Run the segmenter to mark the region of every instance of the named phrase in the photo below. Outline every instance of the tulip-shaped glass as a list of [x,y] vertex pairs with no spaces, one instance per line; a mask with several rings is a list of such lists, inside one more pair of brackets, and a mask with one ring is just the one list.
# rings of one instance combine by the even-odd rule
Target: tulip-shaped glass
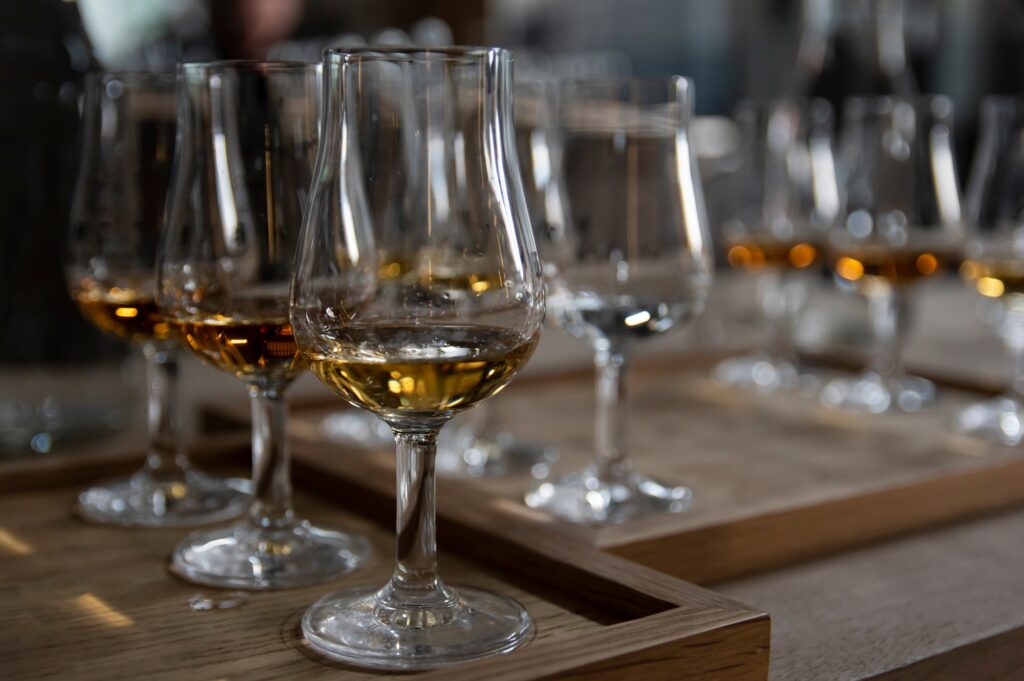
[[483,48],[417,49],[369,48],[325,52],[325,122],[293,288],[292,324],[303,356],[316,376],[352,404],[374,412],[393,429],[397,445],[397,542],[393,577],[380,590],[355,588],[325,596],[306,612],[301,628],[316,650],[362,666],[402,669],[435,667],[509,651],[524,642],[532,629],[531,617],[515,600],[473,589],[449,587],[438,577],[435,532],[435,460],[438,431],[450,418],[502,389],[528,360],[536,344],[544,314],[543,278],[524,200],[512,126],[511,57],[504,50]]
[[944,96],[908,100],[890,97],[850,99],[845,106],[839,152],[842,206],[828,245],[838,284],[865,296],[876,346],[867,369],[857,377],[833,379],[823,389],[819,397],[825,405],[876,414],[892,410],[916,412],[935,400],[935,386],[929,380],[906,374],[902,361],[902,346],[907,333],[908,309],[915,283],[944,271],[959,259],[962,245],[961,203],[952,142],[952,102]]
[[239,378],[248,388],[252,402],[253,470],[253,501],[246,518],[233,525],[190,534],[172,552],[172,570],[186,579],[207,585],[259,589],[293,587],[332,579],[364,563],[370,549],[363,538],[312,526],[293,514],[286,427],[285,390],[304,367],[289,323],[290,281],[318,141],[319,67],[313,64],[281,62],[217,62],[179,67],[179,131],[167,229],[159,257],[159,306],[190,349],[208,363]]
[[1013,446],[1024,440],[1024,99],[1005,97],[991,97],[982,100],[980,136],[968,184],[965,204],[966,258],[960,269],[961,276],[970,287],[995,304],[991,310],[996,329],[1013,361],[1014,368],[1008,390],[1001,396],[989,401],[970,405],[955,416],[955,426],[958,431]]
[[156,250],[164,222],[164,209],[175,141],[175,80],[174,75],[135,73],[90,74],[85,79],[83,154],[74,200],[69,247],[68,276],[71,292],[86,317],[100,328],[140,347],[148,365],[148,402],[149,448],[144,467],[131,477],[101,483],[81,493],[76,509],[85,517],[96,522],[128,526],[177,527],[221,521],[243,513],[249,496],[238,486],[200,472],[189,464],[181,445],[178,406],[178,344],[156,303]]

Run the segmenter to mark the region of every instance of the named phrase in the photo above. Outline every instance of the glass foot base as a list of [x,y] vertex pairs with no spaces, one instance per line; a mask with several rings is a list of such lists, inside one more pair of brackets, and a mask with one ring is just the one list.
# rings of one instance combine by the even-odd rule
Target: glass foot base
[[388,587],[378,591],[357,588],[332,593],[317,601],[306,611],[302,620],[302,632],[313,648],[330,658],[362,667],[399,670],[420,670],[446,666],[509,652],[525,642],[533,630],[532,620],[526,610],[513,599],[469,588],[445,589],[445,601],[440,608],[425,605],[410,607],[392,607],[387,604]]
[[446,442],[442,430],[442,439],[439,443],[436,463],[438,474],[450,477],[489,478],[515,477],[529,475],[537,479],[544,479],[549,475],[551,465],[558,459],[559,453],[553,448],[534,443],[517,440],[510,433],[502,432],[493,438],[481,437],[459,437],[459,432],[456,428],[455,435]]
[[1024,438],[1024,405],[1010,398],[1001,397],[991,400],[970,405],[954,415],[954,427],[957,432],[993,442],[1009,445],[1018,445]]
[[271,589],[295,587],[328,581],[350,572],[365,563],[371,554],[370,546],[363,537],[313,527],[306,522],[298,522],[288,527],[271,529],[257,527],[246,520],[227,527],[196,531],[187,536],[173,551],[170,568],[173,573],[188,581],[206,586],[251,589]]
[[834,379],[825,386],[820,395],[820,400],[825,406],[877,414],[892,411],[917,412],[932,403],[936,397],[936,389],[934,384],[926,379],[914,376],[884,377],[874,372],[867,372],[858,377]]
[[814,374],[801,371],[798,365],[787,362],[774,362],[767,354],[754,354],[722,360],[712,370],[712,379],[721,385],[757,390],[763,392],[786,391],[812,391],[817,389],[820,379]]
[[370,449],[386,448],[390,449],[394,447],[394,435],[388,425],[371,412],[359,410],[340,411],[325,417],[320,423],[320,431],[331,441],[340,444]]
[[108,481],[88,489],[79,495],[75,509],[78,514],[92,522],[130,527],[186,527],[224,521],[241,515],[248,507],[251,498],[247,492],[248,482],[243,480],[228,480],[212,477],[195,470],[188,470],[182,476],[156,479],[143,470],[130,478]]
[[570,522],[598,524],[623,522],[648,515],[684,512],[691,506],[693,496],[692,491],[684,486],[666,486],[639,474],[633,473],[620,482],[606,482],[599,479],[592,468],[579,472],[570,474],[557,481],[540,483],[525,496],[525,503],[532,508],[543,509],[556,516]]

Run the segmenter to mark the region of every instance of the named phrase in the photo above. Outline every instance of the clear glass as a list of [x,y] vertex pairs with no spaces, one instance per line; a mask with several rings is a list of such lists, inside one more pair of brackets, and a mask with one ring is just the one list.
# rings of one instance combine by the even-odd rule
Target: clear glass
[[982,100],[980,134],[965,198],[965,227],[966,235],[965,260],[959,272],[969,287],[997,306],[995,327],[1013,361],[1013,376],[1006,392],[995,399],[970,405],[955,416],[954,425],[958,431],[992,441],[1015,445],[1024,440],[1024,99],[991,96]]
[[764,106],[745,101],[736,113],[742,136],[742,157],[736,190],[737,208],[734,216],[723,225],[726,255],[729,266],[757,276],[757,292],[768,344],[764,350],[722,361],[713,370],[713,378],[721,384],[757,389],[763,392],[797,389],[815,391],[818,386],[817,376],[802,369],[793,342],[793,329],[806,303],[811,275],[819,274],[827,232],[840,208],[832,146],[832,107],[824,100],[808,101],[782,100]]
[[[561,151],[557,136],[557,86],[554,80],[540,79],[523,80],[521,74],[516,80],[514,91],[515,136],[526,202],[534,234],[543,263],[548,260],[554,235],[564,229],[566,221],[564,189],[559,166]],[[497,404],[488,401],[481,404],[469,414],[456,420],[439,441],[437,467],[439,475],[469,478],[530,476],[540,480],[546,478],[560,455],[557,449],[541,442],[522,439],[504,426]]]
[[923,378],[906,375],[900,354],[907,331],[907,315],[912,288],[921,280],[948,270],[959,259],[962,242],[961,203],[952,145],[952,102],[942,96],[907,100],[888,97],[851,99],[845,107],[839,159],[843,174],[843,209],[830,235],[829,248],[838,283],[866,297],[875,343],[872,360],[860,376],[831,380],[819,394],[823,405],[880,414],[890,410],[919,411],[935,399],[935,385]]
[[651,513],[684,511],[693,497],[688,487],[659,483],[636,471],[628,450],[627,375],[633,348],[644,339],[686,326],[702,309],[711,277],[712,261],[702,194],[688,137],[693,85],[682,77],[657,80],[566,81],[561,89],[560,118],[564,146],[562,163],[570,220],[552,248],[549,306],[559,324],[594,348],[597,373],[594,465],[556,481],[540,483],[526,495],[526,503],[573,522],[594,523],[620,522]]
[[166,232],[159,258],[159,306],[190,349],[214,367],[235,375],[248,386],[252,402],[253,470],[253,499],[246,518],[234,525],[190,534],[172,552],[172,570],[187,580],[206,585],[258,589],[294,587],[333,579],[365,563],[370,551],[363,537],[314,527],[293,514],[286,426],[285,390],[303,367],[288,320],[290,279],[318,140],[319,110],[319,66],[311,64],[280,62],[216,62],[207,64],[183,64],[179,69],[179,133]]
[[230,518],[243,512],[249,497],[240,486],[204,474],[191,466],[183,453],[179,431],[177,347],[169,325],[155,305],[155,269],[157,245],[163,226],[164,210],[175,135],[175,80],[172,75],[126,74],[89,74],[85,84],[83,154],[72,214],[67,275],[72,295],[85,317],[101,329],[140,347],[147,361],[149,377],[148,406],[149,448],[144,467],[132,477],[104,482],[81,493],[76,509],[90,521],[127,526],[177,527],[201,524]]
[[315,649],[358,666],[420,670],[508,652],[529,639],[533,622],[523,607],[510,598],[466,588],[451,588],[438,577],[435,528],[435,463],[438,432],[450,418],[501,390],[527,361],[537,342],[544,313],[544,283],[525,205],[512,128],[511,58],[506,51],[492,48],[439,49],[370,47],[356,50],[329,50],[325,53],[326,119],[293,288],[292,322],[299,348],[314,374],[353,405],[373,411],[393,429],[397,443],[397,537],[394,575],[382,589],[355,588],[326,596],[306,611],[301,628]]

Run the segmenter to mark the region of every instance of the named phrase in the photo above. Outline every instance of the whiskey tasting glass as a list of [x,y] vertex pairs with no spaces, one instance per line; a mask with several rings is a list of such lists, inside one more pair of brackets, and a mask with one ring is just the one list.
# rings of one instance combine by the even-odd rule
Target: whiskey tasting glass
[[85,316],[96,326],[139,347],[147,360],[149,448],[143,468],[129,478],[104,482],[81,493],[76,508],[87,520],[125,526],[177,527],[202,524],[238,516],[248,504],[248,495],[224,480],[205,475],[190,465],[181,446],[178,410],[178,350],[169,325],[156,306],[156,249],[164,221],[164,208],[175,138],[175,80],[173,75],[122,73],[87,75],[85,84],[83,154],[72,211],[67,275],[72,295]]
[[880,414],[889,410],[918,411],[935,399],[935,387],[929,380],[905,374],[901,359],[902,344],[907,331],[908,302],[915,282],[941,272],[958,259],[962,245],[961,205],[952,146],[952,104],[948,98],[939,96],[908,100],[893,98],[853,98],[845,105],[840,151],[843,209],[831,233],[829,247],[838,283],[865,296],[876,344],[868,368],[858,377],[830,380],[819,396],[824,405]]
[[436,667],[510,651],[526,641],[533,627],[529,614],[515,600],[475,589],[450,587],[438,576],[435,528],[435,460],[438,432],[450,418],[501,390],[527,361],[536,345],[544,313],[544,290],[541,269],[525,205],[513,134],[510,53],[496,48],[420,48],[368,47],[355,50],[330,49],[325,52],[326,118],[293,287],[292,323],[301,352],[314,374],[352,405],[373,411],[393,429],[397,445],[397,533],[394,574],[381,589],[354,588],[325,596],[306,611],[301,628],[313,647],[327,655],[361,666],[400,669]]
[[564,146],[563,166],[570,219],[556,250],[548,305],[557,321],[571,334],[593,346],[597,372],[594,465],[556,481],[541,483],[527,494],[526,503],[576,523],[619,522],[650,513],[685,511],[693,493],[684,486],[667,486],[635,471],[628,450],[627,380],[629,360],[636,345],[647,338],[683,327],[702,310],[711,276],[711,253],[701,190],[687,134],[692,107],[692,84],[682,77],[657,80],[568,81],[561,89],[561,130]]
[[965,198],[966,258],[959,271],[969,287],[996,303],[998,311],[995,327],[1013,361],[1014,370],[1008,390],[1001,397],[970,405],[955,416],[954,425],[958,431],[992,441],[1016,446],[1024,439],[1024,100],[1007,97],[989,97],[982,100],[980,135]]
[[[553,80],[524,80],[519,76],[514,87],[514,120],[517,151],[528,212],[543,266],[552,256],[553,235],[563,229],[566,221],[564,189],[559,168],[560,151],[557,141],[556,95],[557,85]],[[555,448],[538,442],[522,439],[506,428],[500,415],[500,404],[486,401],[449,427],[439,441],[437,465],[439,475],[476,478],[487,477],[506,477],[528,475],[538,479],[546,478],[559,455]]]
[[767,331],[767,348],[752,354],[723,360],[713,370],[713,379],[722,384],[767,391],[815,388],[816,376],[802,371],[793,343],[793,329],[806,303],[811,274],[818,274],[827,232],[838,212],[839,200],[832,146],[832,110],[826,100],[781,100],[765,104],[742,103],[736,117],[741,129],[741,161],[736,214],[723,225],[727,261],[730,266],[757,276],[757,294],[761,316]]
[[161,245],[159,264],[159,306],[189,348],[208,363],[241,379],[248,387],[252,402],[253,454],[253,499],[246,518],[233,525],[192,533],[174,548],[172,570],[187,580],[206,585],[258,589],[283,588],[330,580],[364,563],[370,549],[363,538],[312,526],[294,515],[287,443],[285,390],[303,368],[288,319],[290,278],[318,141],[319,67],[313,64],[281,62],[216,62],[179,67],[179,132],[167,230]]

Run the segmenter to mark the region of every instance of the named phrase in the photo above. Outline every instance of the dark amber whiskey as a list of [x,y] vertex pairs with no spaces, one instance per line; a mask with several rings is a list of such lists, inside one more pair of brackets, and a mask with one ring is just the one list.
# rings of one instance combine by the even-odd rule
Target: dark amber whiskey
[[955,255],[949,250],[922,248],[895,248],[887,246],[870,245],[842,249],[838,249],[834,255],[834,264],[836,275],[860,288],[876,285],[903,286],[911,284],[921,279],[939,273],[957,261]]
[[802,269],[809,268],[817,262],[820,256],[820,248],[810,241],[749,238],[731,243],[727,251],[727,260],[732,267],[754,271],[770,268],[783,268]]
[[166,340],[172,336],[171,326],[160,312],[152,295],[143,294],[133,289],[110,288],[112,289],[80,289],[74,293],[74,297],[86,318],[100,329],[124,339],[139,343]]
[[276,375],[291,379],[301,370],[303,364],[299,355],[290,324],[286,319],[252,321],[220,316],[214,316],[195,320],[175,321],[174,325],[188,347],[201,357],[223,370],[244,378],[256,376]]
[[1006,296],[1015,296],[1024,294],[1024,260],[982,258],[965,260],[960,269],[960,274],[966,283],[982,295],[993,298],[1000,298]]

